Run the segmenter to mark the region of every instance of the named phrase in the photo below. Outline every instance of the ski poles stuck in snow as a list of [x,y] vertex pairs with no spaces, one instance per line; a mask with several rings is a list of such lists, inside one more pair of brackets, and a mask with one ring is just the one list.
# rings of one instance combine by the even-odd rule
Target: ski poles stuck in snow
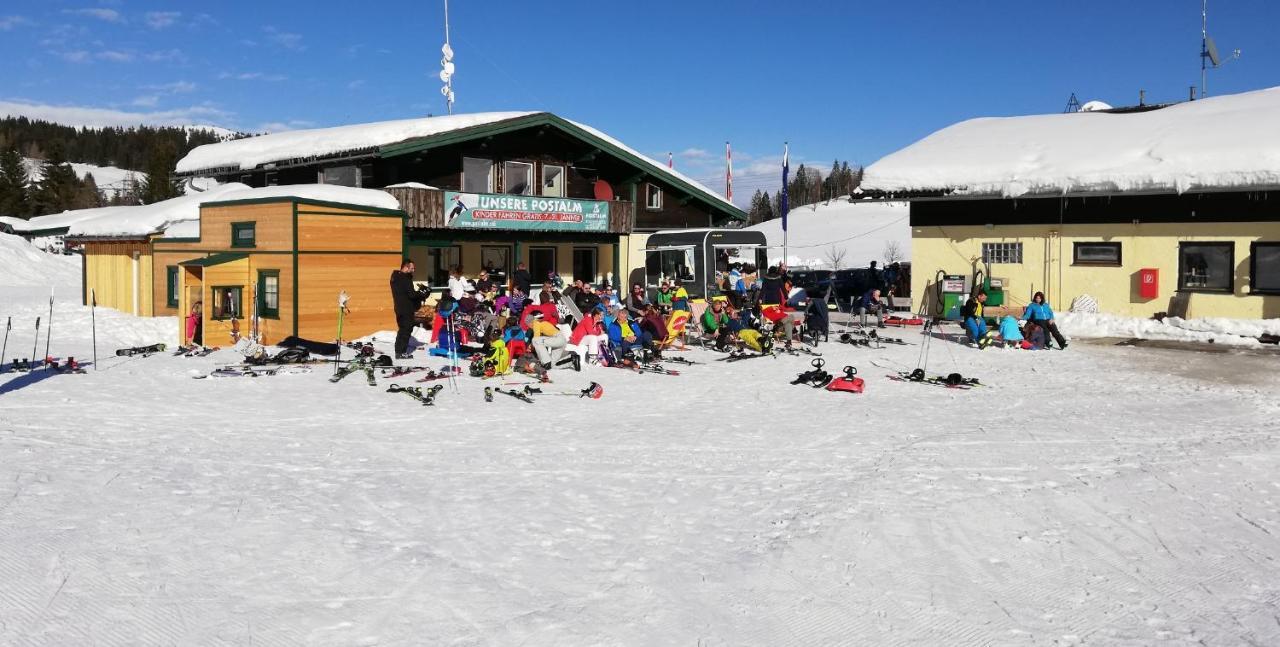
[[12,318],[11,316],[7,318],[3,345],[0,349],[0,371],[3,371],[4,361],[4,357],[7,350],[7,343],[11,326]]

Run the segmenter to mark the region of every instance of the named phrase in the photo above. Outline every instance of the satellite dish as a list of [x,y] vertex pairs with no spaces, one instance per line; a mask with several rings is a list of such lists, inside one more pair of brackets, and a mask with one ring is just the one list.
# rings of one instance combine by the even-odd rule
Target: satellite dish
[[606,201],[613,200],[614,194],[611,185],[607,182],[603,180],[598,180],[593,184],[594,196],[596,200]]
[[448,83],[451,77],[451,74],[449,70],[445,69],[440,72],[439,75],[440,80],[445,83]]
[[1206,54],[1214,67],[1218,67],[1220,65],[1221,61],[1216,45],[1212,37],[1206,37]]
[[443,64],[443,69],[451,75],[454,73],[456,68],[454,63],[446,60]]
[[450,89],[446,86],[442,86],[441,91],[442,96],[448,97],[450,93]]
[[451,47],[448,43],[445,43],[441,49],[443,55],[446,61],[453,59],[454,53]]
[[455,96],[454,92],[450,89],[445,96],[446,96],[448,103],[453,104],[455,101]]

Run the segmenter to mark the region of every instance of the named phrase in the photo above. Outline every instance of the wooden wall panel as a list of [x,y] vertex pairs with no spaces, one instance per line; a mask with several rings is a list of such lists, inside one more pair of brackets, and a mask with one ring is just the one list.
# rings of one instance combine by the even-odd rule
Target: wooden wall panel
[[403,232],[403,220],[397,217],[299,214],[298,222],[299,232],[298,242],[300,251],[381,251],[399,254],[402,248]]
[[216,321],[212,319],[213,287],[242,287],[242,315],[239,319],[239,326],[242,334],[248,334],[248,305],[254,297],[255,286],[250,278],[248,259],[244,259],[215,266],[203,268],[203,287],[201,299],[204,303],[204,336],[205,346],[223,346],[232,343],[231,331],[232,325],[230,320],[220,320]]
[[[99,306],[112,308],[127,313],[133,313],[134,291],[138,291],[138,313],[143,316],[152,316],[154,312],[151,301],[153,293],[151,263],[149,245],[145,243],[115,243],[95,242],[85,244],[85,294],[94,291]],[[133,285],[133,255],[136,251],[139,255],[137,285]]]
[[350,298],[349,304],[350,312],[344,319],[344,338],[353,339],[383,330],[395,329],[396,325],[389,284],[391,272],[398,268],[398,259],[390,255],[353,254],[349,255],[305,254],[299,256],[299,272],[301,279],[299,290],[299,336],[324,341],[335,337],[337,322],[337,298],[340,291],[346,291]]
[[201,240],[197,243],[169,243],[160,241],[163,249],[231,249],[231,223],[252,221],[256,223],[255,239],[256,243],[255,250],[287,250],[292,248],[292,202],[234,205],[205,207],[201,209]]
[[[279,274],[279,316],[274,318],[259,317],[259,326],[263,344],[274,344],[293,334],[294,314],[293,291],[294,287],[293,264],[293,256],[281,254],[252,255],[249,279],[252,283],[253,297],[257,298],[257,288],[258,274],[260,270],[277,270]],[[245,312],[253,312],[247,308]]]

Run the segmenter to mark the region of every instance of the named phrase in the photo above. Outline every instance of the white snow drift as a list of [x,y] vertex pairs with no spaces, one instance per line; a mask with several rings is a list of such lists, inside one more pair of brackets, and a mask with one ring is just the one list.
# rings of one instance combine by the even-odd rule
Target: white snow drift
[[[886,244],[896,245],[901,255],[899,260],[910,260],[911,244],[908,203],[849,202],[845,197],[826,204],[805,205],[791,210],[788,217],[788,265],[818,268],[831,268],[831,252],[844,253],[840,267],[866,267],[873,259],[884,265]],[[783,257],[783,237],[779,218],[747,228],[764,232],[769,245],[769,262],[776,265]]]
[[971,119],[941,130],[868,166],[863,181],[863,188],[894,192],[953,189],[953,195],[981,195],[1018,196],[1120,191],[1187,191],[1199,189],[1280,187],[1280,91],[1279,87],[1177,104],[1145,112],[1115,113],[1093,111],[1063,114]]

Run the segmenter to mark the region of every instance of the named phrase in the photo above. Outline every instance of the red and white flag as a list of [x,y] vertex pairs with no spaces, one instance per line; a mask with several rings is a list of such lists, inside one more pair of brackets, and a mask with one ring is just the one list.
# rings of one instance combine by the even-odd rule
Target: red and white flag
[[726,200],[732,202],[733,197],[732,184],[732,159],[730,143],[726,140],[726,160],[727,164],[726,171]]

